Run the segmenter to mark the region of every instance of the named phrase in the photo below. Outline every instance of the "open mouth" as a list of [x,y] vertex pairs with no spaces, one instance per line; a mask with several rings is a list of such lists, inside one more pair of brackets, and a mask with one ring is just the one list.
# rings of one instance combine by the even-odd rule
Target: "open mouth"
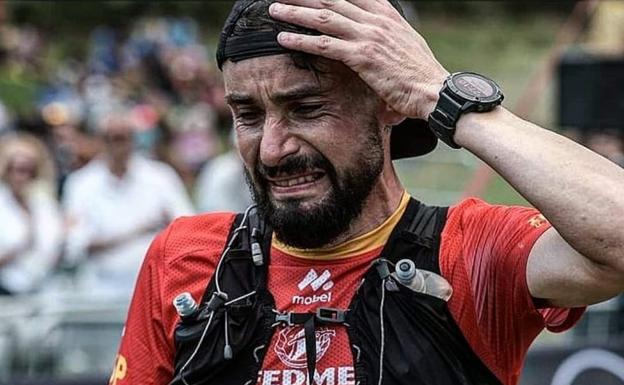
[[313,172],[308,174],[291,176],[279,178],[270,179],[270,183],[275,186],[284,188],[291,187],[296,187],[305,185],[313,183],[321,179],[326,173],[320,172]]

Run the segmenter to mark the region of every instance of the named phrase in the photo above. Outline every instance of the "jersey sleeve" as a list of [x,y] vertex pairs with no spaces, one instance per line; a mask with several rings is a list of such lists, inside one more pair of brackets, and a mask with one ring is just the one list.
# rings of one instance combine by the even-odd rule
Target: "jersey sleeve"
[[147,253],[136,283],[135,290],[130,306],[119,349],[108,385],[166,385],[172,377],[172,369],[174,349],[171,342],[167,335],[162,312],[163,294],[163,265],[164,261],[163,250],[168,231],[166,230],[155,238]]
[[497,376],[506,384],[517,384],[526,352],[534,339],[545,328],[554,331],[562,331],[572,326],[582,315],[583,309],[544,308],[537,309],[528,289],[526,278],[526,271],[528,256],[535,242],[551,226],[544,217],[534,208],[491,205],[475,199],[469,199],[450,209],[446,225],[442,235],[440,262],[442,272],[454,288],[454,293],[449,303],[450,310],[474,350]]
[[194,299],[200,300],[215,270],[235,217],[234,213],[217,213],[178,218],[152,242],[139,273],[114,369],[109,381],[109,385],[166,385],[171,381],[173,374],[175,351],[174,336],[179,317],[173,305],[173,299],[182,292],[189,292]]

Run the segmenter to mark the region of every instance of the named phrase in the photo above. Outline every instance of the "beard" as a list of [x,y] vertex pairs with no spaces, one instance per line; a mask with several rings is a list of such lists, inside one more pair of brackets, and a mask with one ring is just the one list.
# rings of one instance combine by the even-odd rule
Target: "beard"
[[[307,249],[318,248],[329,244],[343,233],[348,230],[352,222],[361,214],[364,204],[383,169],[384,155],[381,134],[375,125],[370,129],[362,146],[362,158],[355,161],[349,166],[339,170],[331,164],[328,159],[319,153],[312,155],[294,155],[284,160],[278,167],[267,167],[258,162],[253,179],[245,168],[246,179],[259,210],[273,229],[279,240],[293,247]],[[276,202],[270,194],[269,183],[265,176],[274,176],[282,173],[289,174],[303,173],[316,169],[323,170],[331,183],[331,188],[320,200],[311,204],[305,204],[299,199],[289,199]]]

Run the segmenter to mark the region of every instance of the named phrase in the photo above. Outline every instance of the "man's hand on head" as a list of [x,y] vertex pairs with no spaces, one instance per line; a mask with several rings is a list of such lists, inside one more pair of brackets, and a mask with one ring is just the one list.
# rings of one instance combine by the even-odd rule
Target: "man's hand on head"
[[387,0],[279,0],[270,6],[270,14],[273,18],[319,31],[323,35],[316,36],[285,32],[279,34],[278,41],[284,47],[340,61],[352,69],[395,111],[408,117],[426,119],[435,106],[439,92],[448,73],[436,59],[425,41]]

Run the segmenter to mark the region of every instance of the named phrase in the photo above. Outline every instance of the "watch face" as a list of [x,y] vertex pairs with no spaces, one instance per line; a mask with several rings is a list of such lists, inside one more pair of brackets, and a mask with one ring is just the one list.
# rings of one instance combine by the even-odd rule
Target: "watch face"
[[453,76],[451,80],[452,86],[464,96],[470,99],[482,100],[491,98],[496,96],[498,92],[498,88],[494,82],[476,74],[468,73],[461,73]]

